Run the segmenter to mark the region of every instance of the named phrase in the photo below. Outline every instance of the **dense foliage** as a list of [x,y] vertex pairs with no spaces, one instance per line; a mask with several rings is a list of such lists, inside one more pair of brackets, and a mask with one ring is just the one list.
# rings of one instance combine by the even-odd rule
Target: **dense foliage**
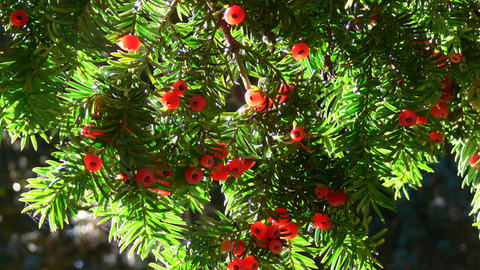
[[[244,0],[236,2],[245,12],[245,20],[230,26],[222,15],[231,4],[227,1],[119,1],[107,0],[7,1],[0,4],[0,18],[14,39],[8,44],[9,52],[0,55],[0,126],[6,129],[13,140],[20,139],[23,148],[29,140],[35,148],[38,134],[47,142],[58,136],[61,142],[48,167],[34,169],[41,177],[29,179],[29,189],[20,200],[28,203],[24,211],[39,217],[40,226],[47,221],[53,231],[63,227],[70,212],[75,218],[79,205],[88,208],[110,226],[110,239],[117,240],[122,250],[127,249],[144,257],[153,252],[159,262],[151,266],[160,269],[225,269],[234,253],[223,253],[219,247],[224,239],[242,241],[246,249],[241,256],[254,255],[262,269],[299,269],[316,268],[312,258],[319,256],[325,265],[340,269],[371,269],[376,267],[375,248],[384,241],[380,236],[386,231],[370,232],[369,225],[374,216],[383,219],[381,208],[396,211],[393,197],[408,196],[407,188],[421,186],[421,170],[432,171],[430,167],[444,151],[443,137],[454,146],[460,175],[475,194],[472,214],[478,215],[480,200],[478,168],[467,169],[471,156],[477,153],[480,126],[477,122],[479,64],[478,27],[480,20],[479,6],[473,1],[303,1]],[[284,248],[279,255],[259,246],[249,230],[255,220],[270,224],[269,217],[278,215],[277,208],[285,208],[299,229],[298,237],[283,241]],[[182,215],[189,211],[200,212],[210,200],[210,190],[219,184],[225,197],[226,210],[215,219],[207,216],[194,224],[183,222]],[[233,113],[224,110],[233,86],[241,84],[242,89],[260,93],[266,103],[255,106],[244,105]],[[215,164],[223,164],[223,158],[230,158],[225,169],[230,175],[226,181],[216,181],[223,166],[209,168],[200,161],[205,154],[213,156]],[[232,164],[236,157],[256,163],[239,177]],[[332,225],[328,228],[312,224],[317,214],[327,214]],[[124,38],[128,34],[138,37],[141,44],[139,50],[131,49]],[[347,202],[335,207],[331,200],[339,191],[346,194]],[[189,86],[182,96],[172,85],[180,79]],[[309,51],[308,57],[298,62],[295,58],[305,50],[295,46],[305,43]],[[199,105],[189,101],[198,96],[205,98],[206,108],[197,111]],[[330,188],[327,199],[320,198],[318,184]],[[83,159],[93,154],[101,159],[101,165]],[[147,170],[154,173],[154,185],[143,174]],[[179,97],[179,107],[168,107]],[[299,126],[306,137],[298,139]],[[171,20],[175,12],[180,20]],[[25,13],[11,14],[19,9]]]

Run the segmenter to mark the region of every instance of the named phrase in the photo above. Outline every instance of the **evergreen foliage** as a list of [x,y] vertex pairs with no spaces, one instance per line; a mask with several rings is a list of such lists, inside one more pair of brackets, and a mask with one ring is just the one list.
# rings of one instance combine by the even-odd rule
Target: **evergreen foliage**
[[[396,211],[394,199],[404,195],[408,197],[407,188],[421,186],[422,171],[432,172],[430,165],[445,153],[444,144],[428,139],[432,132],[438,132],[454,146],[460,175],[475,194],[472,215],[478,215],[480,207],[480,177],[477,168],[467,170],[471,156],[478,153],[479,136],[477,80],[480,74],[479,4],[473,1],[366,1],[245,0],[234,2],[245,11],[245,20],[232,27],[223,18],[224,10],[232,5],[231,1],[159,0],[60,0],[20,1],[6,0],[0,4],[0,19],[13,40],[7,44],[9,50],[0,55],[0,127],[7,130],[13,141],[20,139],[23,148],[29,141],[36,148],[38,135],[48,142],[57,136],[61,141],[47,167],[33,169],[40,177],[29,180],[29,190],[20,199],[27,203],[24,210],[40,218],[39,227],[47,221],[52,231],[63,228],[70,215],[75,217],[78,205],[91,208],[92,214],[110,226],[110,240],[117,241],[121,249],[145,257],[153,253],[159,263],[150,265],[156,269],[225,269],[234,256],[218,249],[224,239],[242,241],[246,249],[242,256],[254,255],[262,269],[316,269],[314,257],[332,269],[374,269],[381,264],[375,260],[377,246],[383,242],[382,235],[386,230],[369,232],[371,218],[383,219],[382,211]],[[299,235],[291,240],[284,240],[284,248],[278,255],[258,246],[250,231],[250,225],[259,220],[269,224],[278,207],[286,208],[299,229]],[[220,168],[206,168],[199,164],[204,153],[214,156],[215,164],[222,162],[221,154],[227,150],[229,158],[254,159],[255,165],[239,178],[227,165],[228,179],[222,182],[211,178]],[[225,197],[225,212],[214,218],[205,215],[193,225],[183,222],[182,215],[188,211],[201,212],[210,199],[210,191],[219,184]],[[244,90],[260,91],[266,99],[265,104],[253,107],[246,104],[234,112],[224,110],[232,88],[238,85]],[[166,109],[164,96],[178,79],[188,83],[177,109]],[[348,198],[345,204],[335,207],[315,194],[318,185],[344,192]],[[413,110],[428,122],[407,127],[398,119],[402,110]],[[139,51],[123,51],[118,44],[127,33],[138,37],[141,44]],[[84,156],[94,152],[103,162],[102,169],[94,172],[86,169]],[[291,49],[301,41],[309,46],[309,56],[297,62],[292,56]],[[186,183],[185,174],[192,166],[204,172],[204,178],[196,184]],[[315,214],[328,214],[333,225],[322,231],[313,224]],[[10,23],[13,10],[25,10],[29,19],[23,27]],[[139,179],[137,172],[144,167],[153,171],[158,181],[147,187],[148,179]],[[205,97],[206,108],[198,112],[191,109],[188,101],[195,96]],[[306,132],[304,140],[291,140],[290,131],[299,125]],[[434,116],[439,100],[448,106],[447,116]],[[278,91],[293,86],[283,102]],[[460,53],[464,59],[452,58],[453,53]]]

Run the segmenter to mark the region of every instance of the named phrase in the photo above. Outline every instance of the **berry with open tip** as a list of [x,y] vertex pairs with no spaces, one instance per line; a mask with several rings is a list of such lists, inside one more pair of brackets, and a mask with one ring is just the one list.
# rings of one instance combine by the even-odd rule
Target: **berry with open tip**
[[315,192],[318,197],[318,198],[323,199],[327,199],[330,193],[330,188],[323,185],[319,185],[315,188]]
[[432,132],[429,137],[429,140],[433,142],[435,144],[440,144],[442,143],[444,138],[443,137],[440,133],[436,132]]
[[253,158],[249,159],[240,158],[241,161],[243,162],[245,170],[250,169],[254,166],[256,162],[253,160],[255,160],[254,156]]
[[140,46],[140,42],[139,38],[133,35],[129,34],[127,34],[120,39],[120,43],[119,46],[124,50],[129,52],[131,51],[135,51],[139,50]]
[[236,241],[233,241],[233,245],[234,245],[233,251],[234,255],[241,255],[245,250],[245,248],[241,240],[240,239],[237,246]]
[[272,239],[274,240],[270,240],[268,245],[270,252],[274,254],[278,254],[282,251],[283,247],[283,243],[280,240],[276,239]]
[[299,141],[303,140],[303,139],[305,136],[305,132],[303,128],[298,126],[291,130],[290,135],[291,139],[298,142]]
[[243,261],[245,266],[245,270],[258,270],[259,266],[259,264],[257,260],[255,259],[253,255],[248,255],[250,256],[245,257]]
[[171,89],[173,93],[180,96],[185,94],[184,91],[188,89],[188,86],[186,82],[181,80],[177,80],[179,81],[174,82]]
[[98,156],[92,153],[88,153],[83,159],[87,170],[94,172],[99,171],[102,167],[103,163],[102,159]]
[[476,164],[480,159],[480,155],[474,155],[470,157],[469,161],[470,165],[472,168],[476,168],[480,167],[480,163]]
[[213,166],[214,162],[213,156],[206,154],[205,154],[201,157],[200,162],[204,167],[208,168]]
[[309,52],[309,46],[305,43],[301,42],[297,44],[292,48],[292,56],[295,60],[300,61],[304,59],[308,56]]
[[229,174],[236,178],[240,177],[243,174],[245,170],[243,163],[239,158],[232,158],[227,162],[225,166],[228,171],[230,171]]
[[154,174],[150,169],[146,168],[143,168],[139,170],[135,176],[136,183],[140,186],[141,184],[142,183],[144,187],[150,187],[154,182],[156,178],[155,178]]
[[450,60],[451,62],[456,63],[460,63],[463,59],[463,58],[462,54],[455,52],[451,55]]
[[403,126],[408,127],[412,126],[416,123],[417,119],[417,115],[414,111],[410,110],[402,110],[399,115],[399,121]]
[[227,23],[231,25],[235,25],[239,24],[244,20],[245,16],[245,12],[241,7],[237,5],[233,5],[226,9],[224,14],[224,18]]
[[447,105],[444,102],[440,101],[436,101],[436,102],[435,106],[434,104],[431,110],[432,115],[436,117],[439,116],[442,118],[446,118],[449,114],[449,109]]
[[202,96],[195,96],[190,99],[189,104],[192,110],[197,111],[201,111],[205,108],[206,104],[206,101],[204,97]]
[[262,94],[262,93],[258,91],[248,90],[245,94],[245,101],[248,105],[253,107],[262,104],[266,101],[266,99]]
[[221,244],[220,247],[224,252],[228,252],[227,253],[232,251],[234,247],[232,242],[230,240],[226,239],[224,239]]
[[233,258],[231,262],[228,265],[228,270],[246,270],[244,262],[242,258],[236,257],[237,258]]
[[192,167],[188,169],[187,170],[185,173],[185,177],[186,181],[190,184],[194,184],[197,183],[203,179],[204,175],[204,174],[201,168],[193,167]]
[[28,20],[28,13],[23,10],[16,10],[14,11],[13,11],[10,18],[13,25],[18,26],[24,26]]
[[347,197],[343,191],[339,190],[335,190],[333,191],[332,191],[328,199],[328,201],[330,205],[335,207],[340,206],[347,202]]
[[270,239],[275,239],[279,237],[280,235],[280,224],[278,223],[273,223],[272,225],[268,226],[266,233],[266,236]]
[[160,101],[162,104],[162,105],[171,110],[176,109],[180,104],[180,97],[172,92],[167,92],[163,94],[160,100]]
[[418,116],[417,119],[416,123],[419,124],[423,124],[427,123],[427,117],[422,116]]
[[257,238],[257,239],[261,239],[264,238],[267,232],[267,228],[265,224],[264,223],[260,221],[257,221],[253,223],[251,227],[251,234]]
[[325,230],[330,228],[332,224],[332,223],[329,219],[329,218],[328,214],[321,214],[317,213],[314,217],[314,222],[317,227],[322,230]]

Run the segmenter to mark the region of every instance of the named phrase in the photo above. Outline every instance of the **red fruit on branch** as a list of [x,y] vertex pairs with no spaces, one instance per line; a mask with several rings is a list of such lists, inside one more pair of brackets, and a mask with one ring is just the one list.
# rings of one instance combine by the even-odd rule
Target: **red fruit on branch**
[[243,261],[245,265],[245,270],[258,270],[259,266],[259,264],[256,260],[253,255],[248,255],[250,256],[245,257]]
[[236,25],[240,23],[244,20],[245,16],[245,11],[239,6],[237,4],[226,9],[224,15],[224,19],[228,24],[232,25]]
[[290,221],[290,216],[287,209],[283,208],[279,208],[275,209],[272,215],[272,219],[280,223],[285,223]]
[[266,236],[270,239],[275,239],[279,237],[280,235],[280,227],[279,223],[275,223],[267,227]]
[[188,86],[186,82],[181,80],[177,80],[179,81],[174,82],[171,89],[173,93],[180,96],[185,94],[184,91],[188,89]]
[[214,162],[213,156],[206,154],[201,157],[200,162],[204,167],[208,168],[213,166]]
[[264,238],[259,239],[255,239],[257,246],[258,246],[262,248],[267,248],[270,240],[267,236],[262,237]]
[[18,26],[24,26],[28,20],[28,13],[23,10],[16,10],[12,12],[10,19],[13,25]]
[[241,158],[239,159],[243,162],[245,170],[250,169],[255,165],[255,161],[253,160],[256,158],[247,159]]
[[443,137],[440,133],[436,132],[432,132],[429,137],[429,140],[433,142],[435,144],[440,144],[442,143],[444,138]]
[[103,162],[101,158],[96,155],[92,153],[88,154],[83,158],[87,170],[94,172],[98,171],[102,168]]
[[476,164],[480,159],[480,155],[474,155],[470,157],[469,161],[470,165],[472,168],[476,168],[480,167],[480,163]]
[[241,240],[240,241],[239,239],[238,244],[237,246],[236,241],[233,241],[233,245],[234,245],[233,251],[234,255],[240,255],[244,252],[245,248]]
[[240,177],[244,173],[245,169],[242,161],[238,158],[233,158],[229,160],[225,166],[225,167],[229,172],[230,170],[229,174],[236,178]]
[[417,119],[416,123],[419,124],[423,124],[427,123],[427,118],[423,116],[418,116]]
[[231,262],[230,262],[228,266],[228,270],[246,270],[245,265],[245,264],[242,258],[236,257],[237,258],[233,258]]
[[262,94],[262,93],[258,91],[248,90],[245,94],[245,101],[248,105],[253,107],[262,104],[266,101],[266,99]]
[[154,173],[149,169],[147,168],[141,168],[137,173],[135,177],[136,182],[140,187],[141,183],[142,183],[144,187],[149,187],[154,183],[155,179]]
[[172,92],[167,92],[163,94],[160,100],[160,101],[164,107],[165,107],[172,110],[177,108],[180,104],[180,97]]
[[291,139],[295,141],[302,141],[305,136],[305,132],[303,128],[298,126],[291,130],[290,135]]
[[435,106],[434,104],[431,110],[432,115],[436,117],[439,116],[442,118],[446,118],[449,114],[449,110],[447,106],[444,102],[438,101],[437,100]]
[[261,104],[256,106],[256,108],[257,112],[261,113],[265,113],[266,112],[270,109],[273,108],[274,104],[273,100],[270,98],[267,99],[269,100],[266,100],[262,103]]
[[462,54],[455,52],[451,55],[450,60],[451,62],[456,63],[460,63],[463,59],[463,58]]
[[204,175],[203,171],[199,168],[195,167],[192,167],[188,169],[187,170],[185,173],[185,177],[186,181],[190,184],[194,184],[197,183],[203,179]]
[[205,107],[206,105],[206,101],[204,97],[200,96],[195,96],[190,99],[189,104],[192,110],[197,111],[202,111]]
[[96,139],[96,136],[101,135],[107,134],[107,132],[100,132],[90,128],[95,126],[91,125],[87,125],[85,126],[84,126],[81,132],[81,136],[82,135],[89,138]]
[[291,92],[293,92],[294,88],[293,86],[289,84],[285,85],[286,84],[281,84],[279,89],[278,92],[279,94],[276,95],[276,98],[279,99],[279,103],[281,104],[282,103],[286,100],[287,97],[290,97]]
[[292,56],[295,60],[300,61],[304,59],[308,56],[309,52],[309,46],[305,43],[302,42],[297,44],[292,48]]
[[223,168],[221,168],[217,170],[220,172],[218,172],[212,171],[212,178],[213,180],[222,181],[226,181],[228,178],[228,172]]
[[[290,223],[285,223],[282,225],[281,226],[281,235],[284,236],[284,237],[281,238],[285,239],[290,240],[295,238],[298,234],[299,233],[299,229],[297,225],[295,223],[291,222],[288,222]],[[286,236],[283,235],[288,235]]]
[[[150,189],[153,191],[157,193],[161,196],[165,197],[169,195],[171,193],[170,191],[166,191],[161,189]],[[155,180],[158,182],[159,182],[167,186],[169,186],[172,184],[169,182],[165,181],[161,179],[156,178]]]
[[314,217],[314,222],[317,227],[322,230],[325,230],[330,228],[332,224],[332,223],[329,219],[329,218],[328,214],[321,214],[317,213]]
[[321,199],[327,199],[330,193],[330,188],[323,185],[319,185],[315,188],[315,192],[317,196]]
[[222,159],[227,157],[229,153],[229,149],[227,145],[221,142],[218,142],[216,143],[223,147],[219,148],[212,148],[213,150],[217,150],[222,151],[219,153],[217,153],[213,156]]
[[410,110],[402,110],[399,115],[399,121],[403,126],[408,127],[412,126],[416,123],[417,119],[417,115],[414,111]]
[[264,238],[267,232],[267,228],[265,224],[264,223],[260,221],[256,221],[256,222],[252,224],[251,229],[251,234],[257,238],[257,239],[261,239]]
[[119,46],[124,50],[129,52],[131,51],[135,51],[139,50],[140,46],[140,41],[137,37],[130,34],[124,36],[120,39],[120,43]]
[[226,239],[224,240],[223,240],[220,246],[220,247],[224,252],[228,252],[227,253],[232,251],[234,247],[233,243],[230,240]]
[[274,254],[278,254],[282,251],[283,247],[283,243],[280,240],[276,239],[272,239],[274,240],[270,240],[268,245],[270,252]]
[[335,207],[340,206],[347,202],[347,197],[342,190],[333,190],[328,199],[329,204]]

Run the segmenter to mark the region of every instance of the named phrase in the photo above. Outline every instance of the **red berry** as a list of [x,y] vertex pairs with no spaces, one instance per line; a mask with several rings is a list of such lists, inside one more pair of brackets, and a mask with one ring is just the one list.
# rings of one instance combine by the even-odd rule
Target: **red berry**
[[441,84],[442,82],[445,86],[446,87],[442,89],[447,89],[451,88],[452,85],[453,87],[453,82],[448,78],[450,77],[445,76],[447,77],[445,77],[441,80]]
[[315,188],[315,192],[317,196],[321,199],[327,199],[330,193],[330,188],[323,185],[319,185]]
[[309,52],[309,46],[306,44],[302,42],[297,44],[292,48],[292,56],[295,60],[300,61],[304,59],[308,56]]
[[235,240],[233,243],[234,247],[233,251],[234,255],[240,255],[244,252],[245,248],[241,240],[239,240],[238,245],[237,247],[236,242]]
[[265,224],[264,223],[260,221],[256,221],[256,222],[252,224],[251,229],[251,234],[257,238],[257,239],[261,239],[264,238],[267,232],[267,228]]
[[18,26],[24,26],[28,20],[28,14],[23,10],[16,10],[14,11],[13,11],[10,18],[13,25]]
[[227,145],[221,142],[218,142],[216,143],[223,147],[219,148],[212,148],[213,150],[217,150],[221,151],[220,153],[216,153],[214,157],[216,157],[222,159],[227,157],[229,153],[229,149]]
[[262,93],[258,91],[248,90],[245,94],[245,100],[248,105],[253,107],[264,103],[266,100],[266,99],[262,94]]
[[224,18],[227,23],[231,25],[236,25],[240,23],[244,20],[245,16],[245,11],[239,6],[237,4],[226,9],[225,13],[224,14]]
[[226,239],[224,240],[223,240],[220,246],[220,247],[224,252],[228,252],[227,253],[232,251],[234,247],[232,242],[230,240]]
[[262,237],[264,238],[258,239],[255,240],[257,245],[258,246],[262,248],[267,248],[268,246],[268,244],[270,240],[267,236]]
[[473,155],[469,160],[469,162],[472,168],[476,168],[480,167],[480,162],[479,164],[475,164],[480,160],[480,155]]
[[427,123],[427,118],[423,116],[418,116],[417,119],[416,123],[419,124],[423,124]]
[[254,166],[256,162],[253,160],[256,158],[248,159],[241,158],[239,159],[243,162],[245,170],[250,169]]
[[[157,174],[163,176],[167,178],[168,177],[173,174],[171,170],[158,170],[160,171],[155,171]],[[158,167],[169,167],[165,165],[164,165],[159,165]],[[156,167],[158,166],[154,166]]]
[[164,106],[171,110],[175,109],[179,106],[180,102],[180,97],[172,92],[167,92],[165,93],[164,93],[160,100],[160,101],[163,105]]
[[289,221],[290,216],[287,209],[283,208],[277,208],[276,210],[275,208],[273,215],[272,213],[272,218],[276,221],[280,223],[290,222]]
[[193,184],[194,184],[202,180],[204,176],[204,175],[203,171],[199,168],[195,167],[192,167],[188,169],[187,170],[185,173],[185,178],[188,183]]
[[328,214],[321,214],[317,213],[314,217],[314,222],[317,227],[322,230],[325,230],[331,227],[332,223],[329,219]]
[[145,187],[149,187],[154,183],[155,179],[154,173],[149,169],[147,168],[143,168],[139,170],[136,175],[135,178],[137,185],[141,186],[140,182],[143,183],[144,188]]
[[218,170],[220,172],[216,172],[212,171],[212,179],[219,181],[226,181],[228,178],[228,172],[223,168],[222,168]]
[[451,62],[455,63],[459,63],[461,62],[463,58],[462,54],[455,52],[451,55],[450,60]]
[[86,168],[86,169],[93,172],[98,171],[102,168],[103,162],[101,158],[96,155],[92,153],[89,153],[91,154],[87,154],[84,158],[83,157]]
[[246,270],[245,265],[245,264],[242,258],[236,257],[237,258],[233,258],[231,262],[230,262],[228,266],[228,270]]
[[177,80],[179,81],[174,82],[172,86],[172,92],[177,95],[182,96],[180,95],[184,95],[184,90],[187,90],[188,88],[188,87],[187,83],[181,80]]
[[347,197],[342,190],[333,190],[328,199],[329,204],[335,207],[338,206],[340,206],[347,202]]
[[410,110],[402,110],[402,111],[399,115],[399,121],[403,126],[408,127],[412,126],[416,123],[417,119],[417,115],[414,111]]
[[135,51],[139,50],[140,46],[140,41],[137,37],[130,34],[129,34],[122,37],[119,44],[122,49],[126,51]]
[[291,222],[287,223],[285,223],[285,224],[281,226],[281,235],[288,235],[284,237],[282,238],[285,239],[289,240],[293,239],[298,235],[299,231],[298,227],[295,223]]
[[279,99],[279,103],[283,103],[286,99],[288,97],[290,97],[290,93],[293,92],[294,88],[292,85],[288,84],[287,85],[283,84],[282,84],[279,89],[278,93],[280,93],[281,94],[277,94],[276,98]]
[[303,128],[298,126],[294,128],[293,128],[290,133],[290,137],[295,141],[302,141],[305,136],[305,132]]
[[94,129],[90,129],[90,127],[95,127],[92,125],[87,125],[85,126],[84,126],[81,132],[81,136],[82,135],[89,138],[96,139],[96,136],[101,135],[107,134],[107,132],[101,132]]
[[214,165],[214,160],[212,156],[207,154],[206,154],[201,157],[200,162],[203,166],[207,168],[212,167],[213,163]]
[[432,107],[431,112],[433,116],[440,116],[441,118],[445,118],[448,116],[449,112],[449,110],[447,106],[444,102],[438,101],[436,101],[436,104]]
[[245,270],[258,270],[259,264],[256,260],[253,255],[248,255],[250,256],[245,257],[243,261],[245,265]]
[[257,112],[261,113],[265,113],[266,112],[274,106],[274,103],[272,99],[271,98],[267,98],[269,99],[265,101],[261,104],[256,106],[256,108]]
[[429,137],[429,140],[433,142],[435,143],[433,144],[441,144],[443,141],[443,137],[440,133],[436,132],[432,132]]
[[242,161],[238,158],[233,158],[229,160],[225,166],[227,170],[228,170],[230,175],[237,178],[241,176],[244,172],[245,169]]
[[278,254],[282,251],[283,247],[283,245],[281,241],[277,239],[272,239],[274,240],[270,240],[268,246],[270,251],[274,254]]
[[197,111],[202,111],[205,107],[206,105],[206,101],[204,97],[200,96],[195,96],[190,99],[189,104],[192,110]]
[[266,236],[270,239],[275,239],[279,237],[280,235],[280,225],[277,223],[275,223],[267,227]]

